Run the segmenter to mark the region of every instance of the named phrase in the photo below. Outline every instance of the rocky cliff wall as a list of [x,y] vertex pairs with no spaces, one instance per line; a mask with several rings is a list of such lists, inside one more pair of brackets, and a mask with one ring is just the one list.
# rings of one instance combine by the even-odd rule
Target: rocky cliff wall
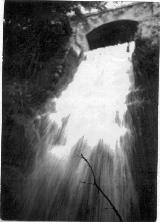
[[[158,39],[159,27],[158,20],[159,15],[158,15],[140,23],[137,34],[135,39],[136,47],[133,56],[133,65],[135,80],[135,88],[138,90],[130,97],[130,101],[134,103],[129,108],[133,121],[133,130],[135,138],[135,143],[133,149],[133,155],[131,159],[132,165],[132,171],[139,198],[141,221],[156,221],[157,179],[157,169],[158,147],[158,100],[159,78],[159,37]],[[134,102],[139,100],[139,103]]]

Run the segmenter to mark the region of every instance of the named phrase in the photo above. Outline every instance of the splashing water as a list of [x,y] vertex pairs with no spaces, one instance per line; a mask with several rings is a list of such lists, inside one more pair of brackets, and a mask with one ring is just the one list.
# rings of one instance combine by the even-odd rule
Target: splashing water
[[49,114],[42,122],[44,132],[41,136],[37,147],[39,150],[34,170],[29,177],[26,190],[25,211],[28,219],[45,220],[78,220],[119,221],[113,210],[107,201],[97,190],[93,185],[93,176],[87,164],[80,156],[81,152],[86,157],[92,166],[99,185],[115,205],[124,220],[128,221],[132,213],[137,207],[137,199],[128,159],[131,152],[131,133],[124,119],[127,112],[127,107],[126,100],[127,96],[133,88],[133,85],[129,79],[133,79],[132,72],[131,56],[134,49],[133,41],[130,45],[130,53],[126,52],[127,44],[112,46],[91,51],[86,53],[86,60],[81,63],[73,80],[59,98],[54,99],[56,106],[56,112]]

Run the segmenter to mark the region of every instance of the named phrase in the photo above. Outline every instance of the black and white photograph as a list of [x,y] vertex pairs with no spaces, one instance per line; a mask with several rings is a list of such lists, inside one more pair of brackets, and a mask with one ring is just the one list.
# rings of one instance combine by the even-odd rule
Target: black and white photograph
[[2,43],[2,112],[1,147],[1,219],[5,221],[85,221],[120,222],[153,222],[158,221],[158,120],[159,80],[159,44],[160,22],[160,2],[124,1],[94,1],[4,0]]

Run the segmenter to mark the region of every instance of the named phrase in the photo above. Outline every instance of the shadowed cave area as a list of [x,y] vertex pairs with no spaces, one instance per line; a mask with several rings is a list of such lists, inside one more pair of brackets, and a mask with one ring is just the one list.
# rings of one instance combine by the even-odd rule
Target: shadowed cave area
[[101,47],[105,47],[110,45],[114,45],[119,43],[123,43],[133,41],[135,33],[137,29],[138,22],[130,20],[118,20],[120,21],[116,21],[112,22],[102,25],[88,33],[87,35],[87,39],[89,44],[90,49],[96,49]]

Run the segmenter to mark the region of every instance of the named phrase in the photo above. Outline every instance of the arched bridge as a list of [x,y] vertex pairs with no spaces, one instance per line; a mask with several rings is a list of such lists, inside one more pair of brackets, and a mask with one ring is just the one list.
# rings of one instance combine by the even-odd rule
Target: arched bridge
[[84,19],[80,21],[72,19],[71,21],[71,25],[73,29],[73,35],[71,41],[72,46],[78,55],[82,51],[86,51],[97,48],[115,44],[119,43],[128,42],[132,40],[137,29],[137,25],[141,22],[147,19],[160,12],[159,7],[157,7],[157,3],[145,2],[139,2],[133,4],[127,5],[123,7],[114,9],[106,10],[105,12],[90,14],[86,15]]

